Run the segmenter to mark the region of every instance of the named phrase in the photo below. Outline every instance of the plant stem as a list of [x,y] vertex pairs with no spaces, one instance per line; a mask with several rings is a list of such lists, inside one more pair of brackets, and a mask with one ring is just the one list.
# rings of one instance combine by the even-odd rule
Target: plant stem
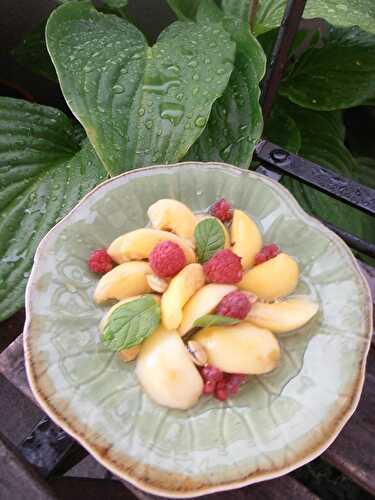
[[254,29],[254,28],[256,16],[259,0],[253,0],[252,3],[250,12],[249,21],[250,28],[253,33]]

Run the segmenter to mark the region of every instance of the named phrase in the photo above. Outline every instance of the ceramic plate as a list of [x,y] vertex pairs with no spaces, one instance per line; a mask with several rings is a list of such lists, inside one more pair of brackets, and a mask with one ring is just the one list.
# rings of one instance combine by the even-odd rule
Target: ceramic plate
[[[370,336],[371,301],[367,285],[349,249],[339,238],[302,210],[288,191],[274,181],[255,173],[216,163],[186,163],[177,165],[150,167],[130,172],[107,181],[88,194],[78,206],[48,233],[38,248],[26,295],[27,318],[24,335],[26,364],[30,385],[40,405],[53,420],[74,437],[100,462],[118,476],[149,492],[172,497],[188,497],[238,487],[284,474],[316,457],[333,441],[356,407],[361,391]],[[134,374],[134,363],[125,364],[101,344],[98,333],[98,324],[106,309],[93,304],[92,297],[97,280],[87,269],[87,257],[93,249],[104,247],[119,235],[147,224],[146,208],[160,198],[174,198],[187,204],[196,211],[201,211],[223,196],[255,218],[267,243],[274,242],[297,259],[302,274],[296,293],[304,294],[319,302],[321,311],[309,324],[294,333],[281,337],[282,361],[276,370],[263,376],[254,376],[235,398],[222,403],[212,398],[203,397],[194,408],[186,412],[163,408],[153,403],[141,389]]]

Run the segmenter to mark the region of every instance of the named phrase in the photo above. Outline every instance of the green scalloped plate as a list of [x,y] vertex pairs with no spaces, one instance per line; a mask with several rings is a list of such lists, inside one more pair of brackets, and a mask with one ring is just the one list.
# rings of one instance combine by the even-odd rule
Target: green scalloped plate
[[[350,250],[337,236],[304,212],[286,189],[264,176],[219,163],[192,163],[144,168],[126,173],[103,183],[86,196],[42,241],[37,251],[26,294],[27,316],[24,339],[27,374],[36,399],[51,418],[75,438],[100,462],[118,476],[149,492],[170,497],[189,497],[235,488],[282,475],[311,460],[324,451],[336,437],[356,407],[362,388],[371,329],[371,302],[369,289]],[[119,234],[147,225],[147,207],[160,198],[173,198],[188,204],[194,211],[201,211],[222,196],[255,218],[267,242],[275,242],[297,259],[302,274],[297,291],[320,302],[320,312],[308,325],[294,333],[280,337],[283,361],[275,371],[262,376],[254,376],[236,397],[223,403],[211,398],[202,398],[194,408],[186,412],[164,408],[153,403],[141,389],[134,374],[134,363],[123,363],[99,342],[98,324],[106,309],[93,304],[92,297],[97,280],[87,269],[87,257],[93,249],[106,246]]]

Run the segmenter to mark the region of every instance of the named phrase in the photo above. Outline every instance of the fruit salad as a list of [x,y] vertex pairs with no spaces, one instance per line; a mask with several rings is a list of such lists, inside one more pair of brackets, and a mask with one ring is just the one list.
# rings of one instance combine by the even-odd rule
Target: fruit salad
[[99,324],[101,340],[110,350],[116,351],[123,362],[135,361],[135,371],[141,385],[150,398],[160,405],[177,409],[187,409],[195,405],[200,397],[214,397],[220,401],[236,396],[250,376],[267,373],[275,369],[282,360],[277,336],[298,329],[307,323],[318,311],[319,305],[302,296],[291,296],[298,284],[299,270],[296,260],[279,248],[275,242],[265,244],[258,226],[248,213],[235,208],[225,199],[217,200],[205,213],[195,214],[188,206],[174,199],[160,199],[148,208],[150,227],[140,228],[119,236],[105,249],[94,250],[88,258],[89,270],[101,275],[94,292],[94,301],[98,304],[114,303]]

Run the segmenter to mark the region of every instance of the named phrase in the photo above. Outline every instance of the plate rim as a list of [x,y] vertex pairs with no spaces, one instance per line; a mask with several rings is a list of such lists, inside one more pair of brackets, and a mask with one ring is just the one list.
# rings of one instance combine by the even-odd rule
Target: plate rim
[[[270,480],[284,475],[306,464],[320,455],[333,443],[358,406],[364,383],[367,357],[371,343],[372,333],[372,311],[373,307],[369,285],[351,250],[342,239],[318,220],[307,213],[293,196],[283,185],[268,177],[258,173],[221,162],[210,162],[191,161],[169,164],[158,164],[131,170],[105,180],[90,191],[42,238],[36,250],[32,268],[28,281],[25,294],[25,322],[23,332],[23,342],[27,379],[33,394],[37,402],[46,414],[93,456],[102,465],[123,480],[148,493],[171,498],[190,498],[240,488],[266,480]],[[38,378],[33,371],[29,342],[32,335],[31,329],[33,278],[45,246],[57,227],[64,224],[70,217],[89,197],[106,186],[124,177],[138,176],[156,169],[169,170],[197,165],[209,169],[230,170],[238,174],[254,177],[271,186],[287,197],[303,220],[313,222],[316,228],[322,232],[337,246],[342,248],[350,259],[353,268],[359,277],[367,297],[367,312],[368,331],[362,359],[358,366],[357,378],[352,385],[350,397],[347,404],[334,419],[327,438],[314,446],[309,445],[307,450],[303,450],[301,458],[295,460],[290,464],[270,471],[252,472],[245,478],[227,481],[213,485],[176,490],[166,489],[158,484],[142,480],[134,476],[100,451],[95,445],[90,443],[64,420],[63,412],[59,412],[47,403],[42,391],[38,386]]]

